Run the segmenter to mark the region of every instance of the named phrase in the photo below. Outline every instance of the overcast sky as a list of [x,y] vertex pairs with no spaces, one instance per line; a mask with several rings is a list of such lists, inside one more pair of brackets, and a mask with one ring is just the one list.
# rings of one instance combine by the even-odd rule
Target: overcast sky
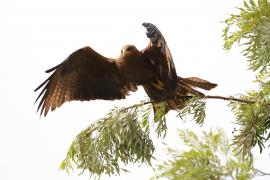
[[[144,22],[150,22],[156,25],[164,35],[173,56],[178,75],[183,77],[197,76],[219,84],[217,88],[207,93],[213,95],[234,95],[244,92],[253,86],[252,81],[256,78],[252,72],[247,71],[246,61],[240,54],[240,48],[235,48],[229,52],[223,51],[221,34],[224,26],[221,22],[231,13],[236,11],[235,7],[242,4],[242,0],[236,1],[221,0],[166,1],[156,0],[146,1],[138,0],[134,1],[116,0],[81,1],[53,0],[40,1],[36,0],[8,0],[0,6],[1,24],[1,67],[0,76],[1,84],[0,103],[1,107],[0,128],[1,147],[0,152],[0,179],[7,180],[21,179],[38,180],[56,179],[61,180],[85,180],[90,176],[87,172],[80,176],[76,171],[69,175],[57,170],[75,136],[92,122],[102,117],[114,106],[122,106],[137,103],[144,98],[145,94],[142,89],[131,95],[125,100],[119,101],[107,101],[73,102],[65,104],[54,112],[50,112],[46,118],[40,117],[36,112],[37,106],[33,104],[38,94],[33,91],[48,75],[44,71],[60,63],[72,52],[84,46],[90,46],[100,53],[107,57],[115,58],[119,56],[121,47],[126,44],[134,44],[139,49],[143,49],[148,43],[145,33],[145,29],[140,25]],[[184,123],[175,117],[176,112],[170,112],[167,117],[169,129],[167,139],[155,141],[157,148],[156,158],[167,159],[161,142],[165,142],[173,146],[182,148],[176,133],[178,129],[190,128],[197,131],[211,128],[222,127],[229,135],[233,129],[233,116],[226,106],[226,102],[218,100],[210,100],[207,104],[207,117],[202,128],[189,121]],[[152,168],[139,164],[128,167],[132,173],[110,178],[112,179],[148,179],[153,173]],[[257,168],[270,172],[269,154],[265,153],[261,156],[255,153]],[[256,179],[268,179],[262,177]]]

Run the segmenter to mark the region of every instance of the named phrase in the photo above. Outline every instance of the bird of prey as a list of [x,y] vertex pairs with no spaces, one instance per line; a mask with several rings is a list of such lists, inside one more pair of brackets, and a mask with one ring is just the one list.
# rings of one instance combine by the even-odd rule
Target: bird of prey
[[190,94],[204,96],[202,93],[191,87],[197,87],[208,90],[216,87],[216,84],[207,81],[196,77],[186,78],[178,77],[176,71],[171,53],[163,36],[157,27],[149,22],[141,24],[146,28],[146,34],[150,41],[147,47],[140,51],[133,45],[126,45],[122,47],[120,56],[116,59],[108,58],[100,54],[88,46],[77,50],[71,54],[60,64],[46,71],[46,73],[53,73],[44,82],[35,89],[35,91],[42,89],[36,101],[40,100],[38,107],[38,112],[40,109],[40,114],[46,116],[49,111],[61,106],[65,102],[76,100],[81,101],[86,101],[98,99],[110,100],[123,99],[128,95],[130,91],[136,91],[138,86],[143,86],[145,91],[152,101],[167,101],[167,111],[174,109],[178,109],[184,106],[184,101],[173,97],[188,95]]

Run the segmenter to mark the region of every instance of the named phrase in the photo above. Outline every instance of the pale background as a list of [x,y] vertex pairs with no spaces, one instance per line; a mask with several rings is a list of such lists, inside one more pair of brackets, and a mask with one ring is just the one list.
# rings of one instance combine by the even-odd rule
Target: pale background
[[[253,86],[252,81],[256,76],[251,72],[247,71],[246,61],[240,54],[241,49],[235,48],[229,52],[223,51],[221,34],[224,26],[221,22],[231,13],[236,12],[235,6],[242,6],[242,0],[236,1],[221,0],[168,1],[155,0],[149,1],[100,1],[82,0],[72,1],[64,0],[60,1],[52,0],[41,1],[33,0],[10,0],[0,4],[1,25],[0,36],[1,57],[0,76],[1,85],[0,102],[1,107],[0,136],[0,180],[26,179],[33,180],[46,180],[50,179],[67,180],[84,180],[90,178],[88,173],[78,176],[76,171],[68,175],[64,172],[58,170],[60,163],[65,156],[69,146],[75,136],[92,122],[102,117],[114,106],[125,106],[142,100],[145,95],[142,89],[128,97],[126,100],[110,102],[106,101],[78,102],[67,103],[49,115],[45,118],[39,116],[36,112],[37,105],[33,104],[38,94],[33,91],[48,75],[44,71],[60,63],[71,53],[81,47],[88,45],[107,57],[118,57],[121,47],[126,44],[135,44],[138,49],[142,49],[149,43],[145,35],[145,29],[141,26],[142,22],[152,22],[161,30],[171,50],[178,75],[185,77],[192,76],[197,76],[219,84],[217,88],[208,93],[212,95],[234,95],[244,92]],[[224,128],[227,133],[231,134],[234,126],[233,122],[234,118],[226,104],[228,103],[220,100],[210,100],[207,104],[207,117],[202,128],[191,121],[184,123],[175,117],[176,113],[171,111],[167,117],[169,129],[167,137],[163,140],[154,140],[157,150],[155,156],[159,159],[167,159],[161,142],[165,142],[170,145],[181,148],[181,144],[177,135],[177,129],[190,128],[197,131],[220,127]],[[153,173],[152,168],[139,164],[128,166],[131,173],[110,177],[103,176],[102,179],[149,179]],[[256,167],[269,172],[270,170],[269,155],[266,150],[262,156],[255,149]],[[268,179],[266,176],[255,179]]]

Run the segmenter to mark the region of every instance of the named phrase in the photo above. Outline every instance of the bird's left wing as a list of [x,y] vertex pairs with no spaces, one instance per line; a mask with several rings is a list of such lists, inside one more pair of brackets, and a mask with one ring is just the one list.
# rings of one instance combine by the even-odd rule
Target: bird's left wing
[[177,80],[177,75],[174,64],[173,59],[168,46],[162,34],[156,26],[150,23],[143,23],[142,25],[146,28],[147,32],[146,33],[147,36],[150,40],[149,44],[143,51],[143,53],[148,60],[155,66],[157,74],[159,75],[159,81],[157,85],[160,84],[161,87],[163,83],[164,84],[164,88],[168,91],[172,91],[176,88]]

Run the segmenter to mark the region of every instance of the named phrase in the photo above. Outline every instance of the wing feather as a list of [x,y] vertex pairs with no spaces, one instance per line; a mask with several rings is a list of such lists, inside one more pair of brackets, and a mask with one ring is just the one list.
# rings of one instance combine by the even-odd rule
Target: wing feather
[[168,92],[172,92],[175,90],[177,83],[177,75],[174,64],[173,59],[168,46],[162,34],[156,26],[150,23],[143,23],[143,25],[146,29],[147,30],[146,34],[147,36],[150,40],[149,45],[143,50],[143,54],[145,54],[146,58],[150,60],[155,67],[156,71],[158,74],[160,78],[159,80],[165,84],[165,88]]
[[66,102],[74,100],[79,100],[81,101],[98,99],[111,100],[125,98],[129,91],[136,91],[136,85],[132,83],[127,79],[123,75],[120,68],[118,65],[116,60],[105,58],[89,47],[84,47],[74,52],[64,61],[60,64],[46,71],[47,73],[54,72],[34,90],[37,91],[42,88],[42,89],[36,100],[36,101],[40,100],[37,111],[46,116],[49,110],[53,110],[60,106]]

